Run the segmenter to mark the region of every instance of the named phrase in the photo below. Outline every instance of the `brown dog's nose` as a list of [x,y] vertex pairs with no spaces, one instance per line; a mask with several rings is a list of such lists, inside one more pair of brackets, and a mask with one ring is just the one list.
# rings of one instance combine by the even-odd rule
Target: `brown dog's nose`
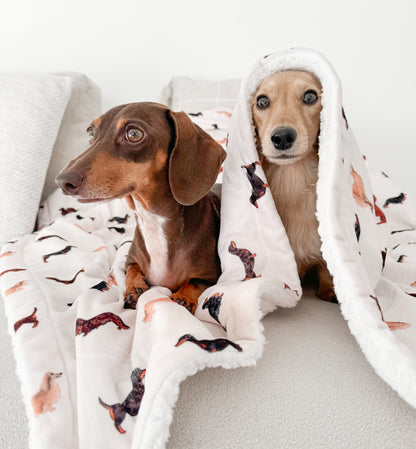
[[77,195],[83,182],[83,177],[79,174],[75,172],[69,172],[63,173],[58,174],[55,181],[61,188],[65,194],[72,195]]

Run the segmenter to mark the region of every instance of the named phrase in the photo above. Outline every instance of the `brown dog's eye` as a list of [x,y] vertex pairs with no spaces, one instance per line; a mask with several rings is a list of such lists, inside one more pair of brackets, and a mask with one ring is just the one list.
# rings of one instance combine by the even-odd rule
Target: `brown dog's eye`
[[91,143],[94,138],[94,130],[91,128],[87,130],[88,134],[88,139],[90,143]]
[[317,101],[318,97],[318,95],[316,91],[312,90],[309,90],[305,92],[302,99],[303,103],[309,105],[313,104]]
[[270,105],[270,100],[267,96],[263,95],[260,95],[256,100],[256,105],[258,109],[265,109],[269,107]]
[[126,138],[129,142],[136,143],[140,141],[143,138],[144,134],[140,129],[136,128],[128,128],[126,132]]

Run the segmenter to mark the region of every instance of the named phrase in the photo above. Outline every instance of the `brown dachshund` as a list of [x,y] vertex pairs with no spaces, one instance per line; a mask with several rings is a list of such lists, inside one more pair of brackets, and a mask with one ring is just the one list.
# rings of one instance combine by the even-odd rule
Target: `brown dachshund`
[[194,313],[199,295],[210,285],[215,283],[220,273],[220,265],[217,253],[217,242],[219,230],[219,199],[210,190],[216,179],[226,154],[219,144],[200,128],[193,123],[184,112],[174,112],[158,103],[134,103],[113,108],[92,122],[88,130],[91,147],[70,163],[56,178],[64,193],[74,196],[80,203],[90,203],[118,198],[125,198],[129,206],[135,213],[138,224],[126,263],[126,289],[124,295],[126,308],[135,308],[139,296],[151,286],[158,285],[169,288],[173,293],[171,298]]

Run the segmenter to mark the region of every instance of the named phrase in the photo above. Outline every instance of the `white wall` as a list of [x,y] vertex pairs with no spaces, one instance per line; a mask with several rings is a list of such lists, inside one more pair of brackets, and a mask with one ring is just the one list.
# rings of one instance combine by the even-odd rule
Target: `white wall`
[[0,0],[0,69],[4,71],[80,71],[91,77],[102,88],[105,108],[124,102],[158,99],[161,89],[174,74],[213,79],[244,76],[255,59],[269,52],[294,46],[304,46],[320,49],[333,64],[343,82],[345,111],[363,151],[407,190],[416,193],[416,27],[416,2],[412,0],[351,0],[345,1],[319,0],[211,0],[205,3],[194,0],[175,0],[121,1],[90,0],[65,2],[56,0]]

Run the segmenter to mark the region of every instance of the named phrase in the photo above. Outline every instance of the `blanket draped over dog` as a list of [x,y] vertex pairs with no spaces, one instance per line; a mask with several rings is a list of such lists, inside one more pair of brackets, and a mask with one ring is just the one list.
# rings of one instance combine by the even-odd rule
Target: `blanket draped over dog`
[[123,309],[124,265],[136,223],[133,214],[121,200],[93,205],[82,205],[58,192],[54,193],[40,210],[40,231],[5,244],[0,255],[0,285],[5,304],[30,424],[31,448],[119,448],[152,449],[165,447],[180,382],[203,367],[222,366],[226,368],[253,365],[261,354],[264,340],[260,318],[278,306],[294,307],[302,294],[293,253],[276,209],[256,151],[250,105],[253,93],[265,76],[283,70],[306,70],[316,75],[323,86],[317,212],[323,255],[334,278],[336,294],[351,331],[377,373],[411,405],[416,406],[416,211],[409,195],[394,186],[383,172],[372,170],[357,145],[342,107],[340,82],[330,64],[319,54],[310,50],[297,49],[273,54],[261,59],[243,83],[230,128],[227,159],[223,169],[222,220],[219,244],[222,274],[217,284],[203,293],[195,316],[168,298],[170,291],[162,287],[153,287],[140,298],[136,311]]

